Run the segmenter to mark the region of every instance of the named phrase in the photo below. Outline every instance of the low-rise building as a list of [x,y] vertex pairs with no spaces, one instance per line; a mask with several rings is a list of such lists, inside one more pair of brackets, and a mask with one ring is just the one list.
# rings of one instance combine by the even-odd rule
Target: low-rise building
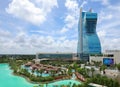
[[36,59],[43,59],[56,60],[78,60],[77,55],[78,54],[72,53],[37,53],[36,55]]
[[100,61],[104,64],[109,64],[107,65],[112,64],[119,64],[120,62],[120,50],[106,50],[104,54],[102,55],[98,55],[90,56],[89,59],[90,57],[89,62],[92,63],[92,61]]

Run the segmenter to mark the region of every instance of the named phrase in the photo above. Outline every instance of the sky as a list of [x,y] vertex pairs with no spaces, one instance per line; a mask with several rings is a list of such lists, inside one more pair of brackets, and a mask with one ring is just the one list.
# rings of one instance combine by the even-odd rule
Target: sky
[[83,9],[83,11],[89,11],[90,8],[92,8],[92,11],[97,13],[98,15],[97,27],[96,30],[101,42],[102,52],[106,50],[120,50],[120,0],[0,0],[0,54],[34,54],[40,52],[70,52],[75,53],[77,50],[78,29],[79,9],[81,6]]

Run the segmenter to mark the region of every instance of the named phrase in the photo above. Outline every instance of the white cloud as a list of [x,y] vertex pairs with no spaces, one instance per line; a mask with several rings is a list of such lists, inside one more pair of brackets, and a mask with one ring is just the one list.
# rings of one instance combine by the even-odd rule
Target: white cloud
[[108,8],[112,10],[119,11],[120,11],[120,3],[117,4],[119,5],[112,6],[114,5],[109,5]]
[[74,31],[77,29],[78,18],[79,10],[78,4],[76,0],[66,0],[65,5],[66,9],[67,7],[67,13],[66,11],[67,14],[64,19],[65,24],[60,31],[62,34],[67,32],[70,31],[71,28],[73,32]]
[[83,2],[80,7],[82,7],[83,8],[85,4],[86,6],[87,2],[88,1],[83,1]]
[[120,9],[119,11],[120,5],[116,5],[112,4],[112,5],[109,4],[106,8],[102,9],[101,13],[100,11],[98,26],[97,27],[98,31],[98,35],[99,35],[102,46],[103,51],[107,50],[111,49],[110,50],[114,49],[114,50],[118,49],[116,50],[120,50],[120,45],[119,47],[120,40],[119,36],[120,36],[119,34],[120,30],[119,31],[120,24],[119,19],[120,21],[120,17],[117,15],[120,14]]
[[90,1],[97,2],[101,2],[102,5],[109,5],[110,4],[109,0],[92,0]]
[[36,2],[39,2],[41,6],[42,7],[38,7],[34,4],[36,3],[34,3],[29,0],[12,0],[12,1],[9,5],[7,9],[6,7],[6,12],[10,14],[13,14],[14,16],[23,20],[25,20],[29,22],[34,24],[39,25],[45,21],[46,19],[47,14],[50,12],[52,11],[50,10],[54,7],[57,7],[58,5],[57,6],[57,2],[56,0],[50,1],[52,0],[36,0]]
[[[8,43],[11,38],[12,35],[11,34],[9,31],[1,30],[0,28],[0,50],[2,50],[4,44]],[[6,47],[5,46],[5,48],[6,48]]]
[[70,29],[63,27],[60,31],[60,33],[64,33],[68,31]]
[[99,31],[98,34],[99,37],[105,37],[106,33],[103,29],[102,31]]
[[75,17],[71,15],[67,15],[65,19],[66,27],[69,29],[73,28],[74,25],[75,27],[76,23],[77,25],[78,19],[77,22]]
[[102,48],[103,52],[106,50],[120,50],[119,42],[120,44],[120,38],[116,38],[112,39],[104,37],[106,38],[102,39],[103,40],[102,43]]
[[66,0],[65,5],[66,6],[68,10],[72,10],[73,12],[77,7],[78,9],[78,2],[77,4],[76,0],[72,1],[74,0]]
[[10,37],[11,35],[9,31],[6,31],[2,29],[0,29],[0,37]]
[[28,38],[26,34],[23,32],[21,32],[15,37],[14,42],[17,43],[21,43],[19,44],[24,43],[27,41],[24,39]]
[[110,13],[106,14],[106,12],[102,10],[101,11],[99,15],[99,19],[98,22],[101,22],[107,20],[111,20],[114,16],[113,17],[112,13]]
[[109,0],[102,0],[102,4],[105,5],[109,5]]
[[[69,40],[65,37],[67,36],[61,37],[56,37],[58,38],[50,36],[45,36],[33,34],[30,36],[25,32],[22,31],[18,33],[17,36],[11,37],[8,38],[10,39],[5,39],[5,37],[1,37],[0,40],[0,46],[1,44],[0,48],[0,50],[1,48],[0,53],[26,53],[24,54],[29,53],[44,52],[57,52],[55,51],[64,52],[74,52],[76,51],[76,47],[77,41],[75,40]],[[12,34],[11,32],[10,34]]]
[[54,6],[58,7],[58,5],[57,0],[35,0],[31,2],[35,2],[36,5],[40,8],[44,9],[44,11],[49,12],[51,12],[52,8],[56,7]]
[[66,36],[63,36],[58,39],[62,41],[66,40]]
[[46,34],[49,35],[50,33],[43,30],[32,30],[29,32],[34,33]]

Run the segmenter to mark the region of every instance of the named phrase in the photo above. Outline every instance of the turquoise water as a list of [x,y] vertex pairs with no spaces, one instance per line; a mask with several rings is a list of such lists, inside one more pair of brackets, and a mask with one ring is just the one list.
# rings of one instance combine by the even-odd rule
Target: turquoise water
[[[23,77],[15,76],[12,74],[12,70],[10,70],[10,68],[8,64],[0,64],[0,87],[33,87],[35,85],[39,85],[37,84],[32,84],[26,81]],[[47,84],[47,87],[55,87],[55,85],[67,85],[71,83],[71,87],[72,87],[73,83],[77,84],[81,84],[81,83],[75,80],[71,80],[73,79],[69,80],[63,80],[51,83]],[[46,85],[43,86],[46,87]]]
[[[48,84],[47,87],[52,87],[56,86],[61,87],[58,85],[70,85],[72,87],[72,86],[75,82],[76,85],[81,84],[79,81],[73,80],[60,80],[62,81],[58,81],[53,83]],[[44,87],[46,87],[45,85]]]
[[21,77],[12,75],[12,70],[9,69],[9,65],[7,64],[0,64],[0,87],[32,87],[36,84],[32,84],[28,82],[23,78]]

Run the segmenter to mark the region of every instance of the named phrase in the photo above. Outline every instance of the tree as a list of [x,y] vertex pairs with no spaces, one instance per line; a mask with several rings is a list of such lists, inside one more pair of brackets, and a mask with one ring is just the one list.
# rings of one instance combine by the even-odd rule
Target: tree
[[40,87],[38,86],[32,86],[35,87]]
[[93,78],[93,74],[95,70],[94,68],[91,68],[92,76]]
[[118,66],[117,67],[120,72],[120,63],[116,65]]
[[37,76],[39,76],[39,70],[38,69],[36,70]]
[[98,67],[103,63],[100,61],[94,61],[92,60],[93,65],[96,65],[94,66]]
[[39,84],[39,87],[44,87],[44,85],[43,84]]
[[35,71],[34,70],[33,68],[31,72],[32,72],[32,76],[33,75]]
[[90,70],[88,67],[86,70],[87,75],[89,76]]
[[78,64],[75,63],[77,62],[73,63],[73,67],[75,70],[76,72],[77,68],[79,68]]
[[106,65],[102,65],[100,68],[100,71],[103,71],[103,74],[105,74],[105,69],[107,69],[107,66]]
[[77,68],[77,72],[81,74],[85,77],[87,77],[87,75],[88,77],[87,72],[85,68]]
[[72,67],[70,66],[68,66],[68,70],[67,73],[70,77],[72,74]]
[[41,69],[39,70],[40,76],[42,76],[43,70]]
[[56,73],[57,72],[53,70],[49,71],[51,72],[51,76],[53,76],[54,77]]

